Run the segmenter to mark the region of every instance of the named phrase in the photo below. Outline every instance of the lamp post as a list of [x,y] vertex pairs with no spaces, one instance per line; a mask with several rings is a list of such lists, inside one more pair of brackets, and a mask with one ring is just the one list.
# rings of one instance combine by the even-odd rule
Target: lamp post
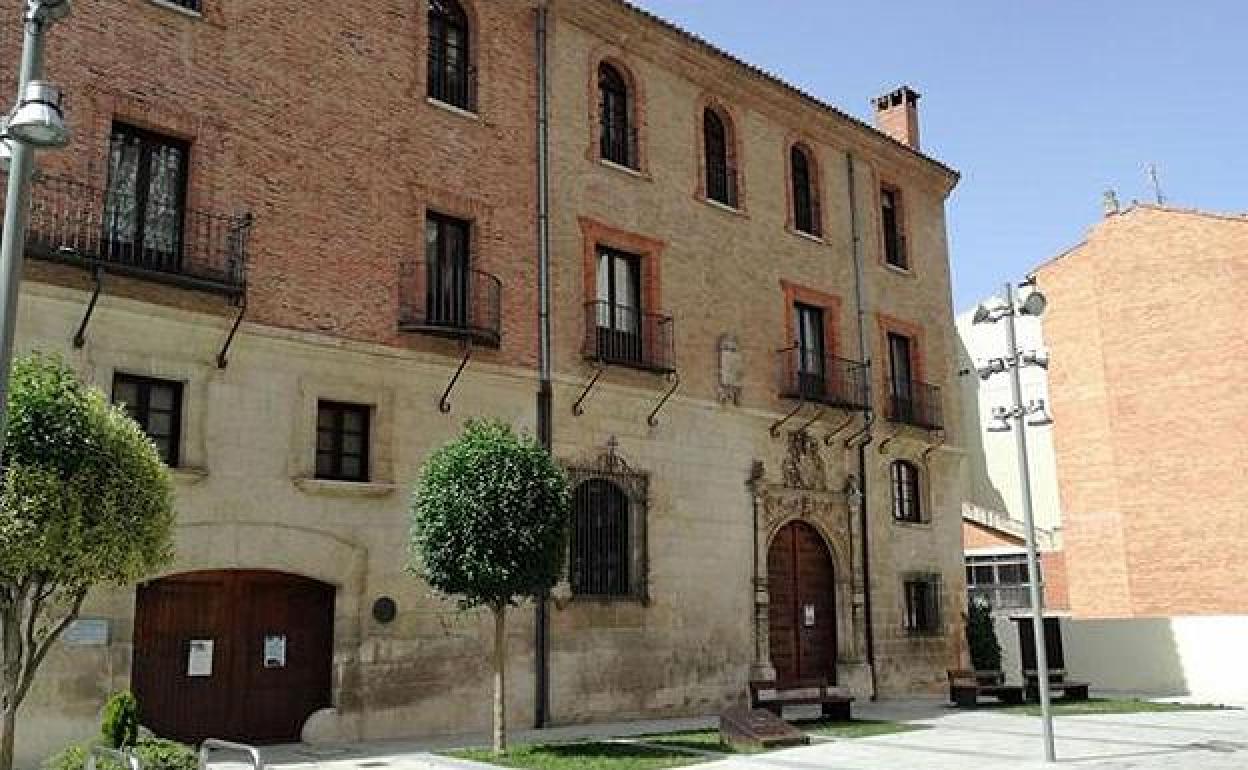
[[1016,321],[1018,314],[1039,317],[1044,312],[1047,302],[1043,294],[1036,289],[1034,277],[1028,277],[1020,286],[1033,289],[1023,302],[1018,303],[1013,284],[1005,283],[1005,302],[992,305],[981,305],[975,312],[973,324],[1006,322],[1008,350],[1007,358],[993,360],[976,370],[984,381],[1008,369],[1011,375],[1012,405],[1008,408],[994,409],[993,422],[988,430],[994,432],[1014,431],[1016,436],[1023,507],[1030,597],[1038,686],[1041,704],[1045,757],[1048,762],[1056,762],[1049,682],[1049,673],[1045,641],[1043,603],[1037,554],[1026,426],[1044,426],[1052,423],[1043,400],[1034,400],[1024,406],[1020,370],[1025,366],[1048,367],[1048,357],[1042,354],[1025,353],[1018,348]]
[[28,0],[23,16],[24,36],[18,83],[18,104],[0,124],[0,170],[8,172],[0,256],[0,453],[4,447],[7,430],[9,379],[25,246],[29,191],[34,168],[34,155],[37,150],[63,147],[69,142],[69,133],[64,121],[59,90],[53,85],[40,79],[42,74],[44,34],[51,25],[68,15],[71,9],[70,0]]

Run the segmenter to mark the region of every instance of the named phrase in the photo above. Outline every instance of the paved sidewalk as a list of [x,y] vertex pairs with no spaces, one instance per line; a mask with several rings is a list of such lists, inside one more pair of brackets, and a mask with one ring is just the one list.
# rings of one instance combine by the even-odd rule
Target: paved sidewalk
[[[975,768],[1008,768],[1014,770],[1053,767],[1043,763],[1039,719],[984,710],[959,711],[932,700],[855,704],[857,718],[895,720],[927,725],[929,729],[860,739],[820,742],[810,746],[757,756],[736,757],[697,766],[709,770],[784,770],[918,768],[925,770],[971,770]],[[1215,770],[1248,768],[1248,710],[1061,717],[1055,719],[1059,763],[1081,767],[1125,769],[1186,768]],[[418,742],[361,744],[337,747],[288,746],[265,749],[266,765],[283,770],[416,770],[494,767],[440,757],[432,752],[449,748],[485,744],[484,736],[453,736]],[[716,723],[710,718],[653,721],[557,728],[544,731],[517,731],[511,736],[514,743],[569,741],[701,728]],[[224,770],[227,766],[214,764],[214,770]]]

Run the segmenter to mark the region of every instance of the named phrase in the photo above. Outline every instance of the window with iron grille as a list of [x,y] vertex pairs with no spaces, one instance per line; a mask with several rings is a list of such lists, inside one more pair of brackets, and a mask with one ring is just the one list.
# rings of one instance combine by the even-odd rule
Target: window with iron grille
[[113,378],[113,401],[124,409],[129,416],[136,421],[155,445],[162,460],[170,467],[178,467],[181,431],[182,383],[178,382],[118,373]]
[[732,166],[729,148],[729,131],[722,116],[713,109],[708,108],[704,110],[703,138],[706,168],[706,194],[707,198],[733,207],[737,207],[737,191],[735,170]]
[[467,110],[475,110],[475,73],[471,64],[470,32],[467,14],[456,0],[429,0],[428,27],[429,34],[428,95],[432,98],[447,104]]
[[188,143],[121,123],[113,123],[110,141],[108,185],[105,197],[103,238],[113,259],[149,269],[177,273],[181,268],[189,147]]
[[601,126],[600,154],[603,159],[631,168],[637,168],[636,150],[631,116],[632,108],[628,85],[619,70],[605,62],[599,65],[600,122]]
[[573,490],[573,507],[570,531],[569,580],[573,595],[588,598],[619,598],[647,601],[646,523],[647,519],[647,474],[634,472],[612,449],[588,466],[568,468]]
[[820,236],[817,193],[815,188],[810,159],[805,149],[795,144],[791,149],[790,161],[792,178],[792,188],[794,211],[794,228],[800,232],[816,236]]
[[468,322],[468,294],[470,263],[470,222],[430,212],[426,219],[426,320],[432,324],[464,329]]
[[323,400],[318,402],[316,461],[316,477],[320,479],[361,482],[369,480],[369,452],[371,407]]
[[904,604],[904,630],[916,634],[932,634],[941,632],[941,604],[940,600],[941,582],[939,575],[921,575],[908,578],[903,582]]
[[881,218],[885,255],[885,259],[888,264],[902,269],[909,269],[909,264],[903,228],[901,193],[896,189],[885,187],[880,191]]
[[890,466],[894,520],[916,523],[923,521],[923,512],[919,468],[907,460],[896,460]]

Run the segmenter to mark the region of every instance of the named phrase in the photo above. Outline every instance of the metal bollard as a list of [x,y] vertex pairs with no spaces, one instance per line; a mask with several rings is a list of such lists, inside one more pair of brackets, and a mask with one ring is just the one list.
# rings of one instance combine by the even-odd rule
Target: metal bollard
[[141,761],[128,751],[115,749],[105,746],[95,745],[90,748],[86,764],[86,770],[96,770],[97,758],[112,759],[119,762],[127,770],[143,770]]
[[[254,746],[217,739],[210,739],[203,740],[200,747],[198,770],[207,770],[209,756],[214,751],[224,751],[247,754],[254,770],[265,770],[259,750]],[[136,767],[135,770],[143,770]]]

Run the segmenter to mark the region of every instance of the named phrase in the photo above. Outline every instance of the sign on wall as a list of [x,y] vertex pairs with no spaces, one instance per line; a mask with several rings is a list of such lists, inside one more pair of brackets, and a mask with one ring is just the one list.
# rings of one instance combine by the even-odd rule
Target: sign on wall
[[287,637],[284,635],[266,635],[264,641],[264,668],[285,668],[286,664],[287,650]]
[[211,677],[213,672],[214,640],[210,639],[191,639],[189,643],[187,670],[187,676],[196,678]]

